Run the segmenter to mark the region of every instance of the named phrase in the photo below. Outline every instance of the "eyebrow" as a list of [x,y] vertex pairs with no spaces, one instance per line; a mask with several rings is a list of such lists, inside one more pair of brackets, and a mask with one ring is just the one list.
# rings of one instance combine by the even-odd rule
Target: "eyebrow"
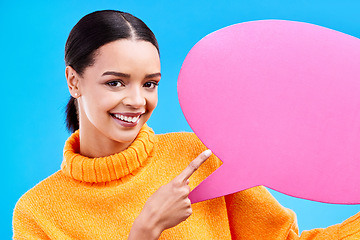
[[130,78],[130,74],[120,73],[122,72],[107,71],[108,72],[104,72],[102,75],[102,76],[111,75],[115,76],[120,77]]
[[[130,78],[130,74],[126,74],[121,72],[109,71],[102,73],[102,76],[111,75],[115,76],[120,77]],[[148,78],[161,77],[161,73],[160,72],[158,73],[149,74],[145,75],[146,80]]]
[[146,78],[150,78],[161,77],[161,73],[154,73],[152,74],[148,74],[144,77]]

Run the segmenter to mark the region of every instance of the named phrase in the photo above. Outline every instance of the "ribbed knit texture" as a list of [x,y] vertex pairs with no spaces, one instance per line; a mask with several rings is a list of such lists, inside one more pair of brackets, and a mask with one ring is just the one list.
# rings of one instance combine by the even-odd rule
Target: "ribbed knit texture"
[[125,177],[137,169],[143,166],[153,149],[155,136],[153,131],[148,127],[143,127],[141,131],[136,139],[129,148],[119,153],[110,156],[99,158],[88,158],[83,156],[78,153],[80,148],[79,143],[79,133],[77,130],[67,141],[64,148],[64,160],[61,167],[64,173],[70,177],[80,181],[98,183],[103,182],[107,182]]
[[[62,169],[40,183],[23,195],[15,207],[13,221],[14,239],[127,239],[132,223],[139,214],[147,199],[161,186],[169,182],[176,176],[200,153],[206,149],[193,133],[174,133],[159,135],[154,135],[153,131],[145,125],[129,148],[117,154],[101,158],[89,158],[79,155],[79,135],[76,131],[67,141],[64,148],[64,159],[62,165]],[[179,239],[275,239],[360,239],[360,219],[359,214],[338,225],[333,226],[326,229],[317,229],[305,232],[299,237],[294,213],[280,205],[268,192],[264,187],[256,187],[242,192],[199,203],[193,204],[193,214],[184,222],[173,228],[164,231],[159,238],[172,240]],[[216,157],[212,156],[190,179],[190,187],[194,188],[221,164]]]

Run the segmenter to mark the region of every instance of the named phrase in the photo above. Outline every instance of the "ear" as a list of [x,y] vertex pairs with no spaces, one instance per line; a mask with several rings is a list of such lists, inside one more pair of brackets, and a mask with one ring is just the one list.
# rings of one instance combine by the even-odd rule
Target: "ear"
[[77,73],[71,66],[67,66],[65,70],[65,77],[66,77],[69,90],[69,91],[72,96],[72,97],[77,98],[81,95],[79,87],[79,77]]

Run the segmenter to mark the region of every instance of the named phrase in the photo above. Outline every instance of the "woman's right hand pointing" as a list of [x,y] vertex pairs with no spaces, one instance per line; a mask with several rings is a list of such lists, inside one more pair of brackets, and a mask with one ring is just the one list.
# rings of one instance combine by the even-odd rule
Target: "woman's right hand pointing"
[[180,174],[167,184],[161,187],[152,195],[149,198],[145,204],[143,209],[138,217],[134,222],[128,239],[158,239],[162,231],[177,225],[188,218],[192,214],[191,203],[188,197],[191,188],[188,185],[190,176],[199,168],[201,164],[209,158],[211,154],[210,149],[203,152],[188,165]]

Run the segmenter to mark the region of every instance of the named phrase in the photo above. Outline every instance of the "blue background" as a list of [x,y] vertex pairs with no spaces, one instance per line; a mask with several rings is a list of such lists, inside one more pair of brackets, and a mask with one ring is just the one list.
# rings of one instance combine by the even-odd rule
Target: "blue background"
[[[351,1],[322,1],[288,0],[268,1],[252,0],[246,1],[234,0],[213,2],[203,1],[112,1],[77,0],[77,1],[38,2],[26,1],[0,1],[1,89],[1,168],[3,172],[3,188],[0,200],[1,209],[0,234],[4,240],[10,238],[12,234],[11,225],[13,209],[18,198],[37,183],[59,169],[62,159],[62,151],[64,142],[69,135],[64,126],[64,109],[69,95],[65,80],[63,55],[66,38],[72,27],[82,16],[96,10],[109,9],[116,9],[129,12],[145,21],[157,36],[160,46],[163,75],[159,90],[159,104],[148,124],[158,133],[178,131],[191,131],[182,114],[177,98],[176,83],[181,64],[191,47],[204,36],[218,29],[240,22],[263,19],[282,19],[308,22],[334,29],[360,38],[360,2],[355,0]],[[295,210],[301,230],[324,227],[341,222],[360,210],[360,205],[347,206],[318,203],[294,198],[272,191],[276,198],[285,206]]]

